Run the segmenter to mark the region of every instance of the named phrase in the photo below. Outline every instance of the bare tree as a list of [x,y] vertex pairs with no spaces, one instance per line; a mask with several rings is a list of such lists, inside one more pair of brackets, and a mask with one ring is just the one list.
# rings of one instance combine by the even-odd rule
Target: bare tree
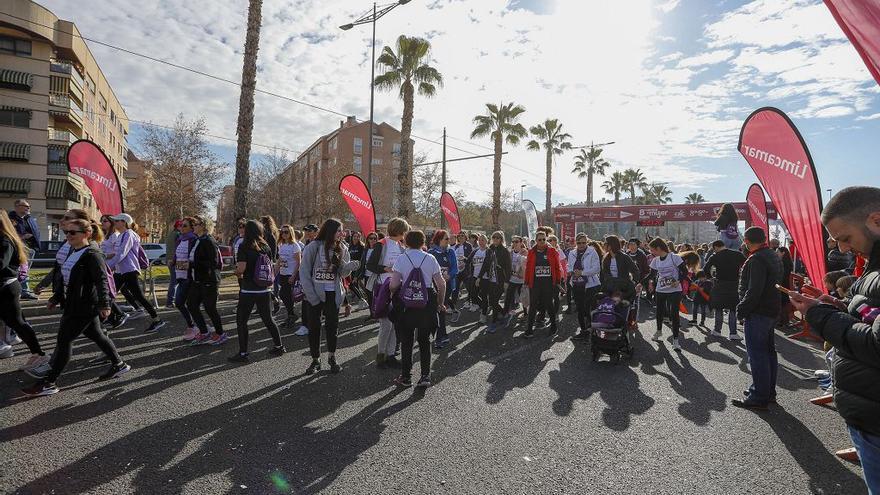
[[286,152],[273,149],[271,154],[263,156],[259,162],[251,167],[247,209],[253,215],[272,215],[279,222],[286,223],[291,221],[296,207],[295,202],[299,199],[299,195],[294,195],[294,177],[293,166]]
[[161,205],[164,225],[186,214],[206,215],[208,204],[218,196],[222,180],[229,166],[221,162],[217,156],[209,149],[204,137],[207,128],[203,119],[187,121],[181,113],[177,118],[172,129],[159,128],[150,126],[146,126],[146,134],[141,144],[141,153],[145,162],[145,172],[151,176],[145,195],[152,204]]

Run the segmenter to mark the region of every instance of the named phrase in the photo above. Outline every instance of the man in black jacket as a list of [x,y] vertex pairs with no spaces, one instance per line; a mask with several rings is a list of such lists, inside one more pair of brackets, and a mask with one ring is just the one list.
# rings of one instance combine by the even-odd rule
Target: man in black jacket
[[739,301],[737,287],[740,269],[745,262],[745,256],[739,251],[726,248],[723,241],[717,240],[712,243],[713,253],[707,259],[703,268],[704,272],[711,274],[714,267],[713,285],[710,295],[710,305],[714,310],[714,325],[711,335],[717,337],[722,337],[721,330],[724,318],[724,310],[728,310],[728,324],[730,335],[730,340],[743,340],[737,332],[737,316],[736,307]]
[[836,240],[841,251],[852,252],[869,258],[864,274],[850,289],[848,305],[827,295],[814,299],[795,293],[790,294],[791,303],[806,317],[812,331],[834,345],[835,353],[833,364],[834,388],[834,401],[837,411],[845,421],[862,465],[865,479],[870,493],[880,493],[880,317],[870,322],[870,316],[864,317],[859,313],[867,307],[880,307],[880,188],[863,186],[844,188],[834,196],[822,212],[822,221],[830,235]]
[[738,289],[739,301],[736,309],[738,318],[744,321],[744,330],[746,346],[753,383],[746,392],[744,400],[734,399],[732,402],[734,406],[753,409],[766,409],[769,402],[776,402],[777,354],[775,348],[775,324],[781,311],[781,300],[774,286],[781,282],[783,269],[781,261],[774,251],[768,247],[765,230],[759,227],[751,227],[744,233],[744,242],[750,254],[741,270]]

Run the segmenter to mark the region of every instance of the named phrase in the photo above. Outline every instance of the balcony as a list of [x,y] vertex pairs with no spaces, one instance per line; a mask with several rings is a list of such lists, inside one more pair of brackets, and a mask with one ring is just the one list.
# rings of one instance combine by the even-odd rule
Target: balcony
[[68,167],[66,163],[54,161],[50,161],[47,165],[47,174],[52,175],[68,175]]
[[50,60],[50,70],[55,73],[60,74],[69,75],[71,80],[82,90],[86,85],[83,78],[76,69],[71,62],[60,60]]
[[69,96],[55,93],[50,93],[49,98],[49,105],[50,103],[49,113],[57,119],[69,122],[81,127],[83,123],[83,111]]
[[69,145],[73,143],[79,139],[75,134],[69,131],[59,130],[53,128],[49,128],[48,131],[50,141],[56,141],[64,143]]

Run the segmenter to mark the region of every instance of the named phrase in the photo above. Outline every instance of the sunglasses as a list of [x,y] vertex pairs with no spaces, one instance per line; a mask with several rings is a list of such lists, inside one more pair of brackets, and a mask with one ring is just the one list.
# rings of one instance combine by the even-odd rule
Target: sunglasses
[[62,232],[66,235],[70,235],[83,234],[85,233],[85,231],[73,230],[65,230]]

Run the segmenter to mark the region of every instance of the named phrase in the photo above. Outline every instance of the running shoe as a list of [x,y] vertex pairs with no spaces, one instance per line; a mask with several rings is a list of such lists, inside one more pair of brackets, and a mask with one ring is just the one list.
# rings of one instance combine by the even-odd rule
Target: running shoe
[[27,369],[23,371],[33,378],[42,379],[46,377],[52,369],[51,365],[49,361],[33,368]]
[[29,292],[25,293],[20,294],[20,299],[23,300],[37,300],[40,298],[39,297]]
[[189,327],[186,331],[183,336],[183,340],[190,341],[194,340],[199,334],[199,330],[195,327]]
[[416,387],[419,388],[425,388],[430,387],[432,383],[431,382],[430,377],[427,375],[422,375],[418,382],[416,383]]
[[590,331],[588,330],[580,330],[576,335],[572,336],[570,340],[575,341],[581,341],[588,340],[590,337]]
[[278,346],[274,347],[268,351],[268,354],[274,357],[277,357],[282,355],[286,352],[286,348],[282,345],[283,346]]
[[35,354],[31,354],[27,361],[17,369],[21,371],[25,371],[42,365],[49,362],[49,357],[44,355]]
[[175,307],[175,305],[173,301],[170,301],[166,303],[165,308],[168,309],[174,309]]
[[133,310],[129,311],[129,320],[135,320],[143,318],[148,315],[147,314],[143,309],[138,309],[140,310]]
[[215,333],[211,335],[210,340],[210,344],[216,346],[224,344],[228,341],[228,336],[225,332],[221,334]]
[[316,372],[321,371],[321,364],[319,360],[313,360],[305,372],[306,375],[310,375],[315,373]]
[[119,304],[118,306],[121,311],[130,313],[135,311],[135,310],[131,305],[123,304]]
[[653,335],[652,338],[653,341],[657,341],[658,342],[662,340],[662,331],[658,329]]
[[198,345],[207,344],[211,342],[211,333],[199,333],[191,342],[192,345]]
[[227,357],[227,361],[234,363],[244,364],[250,362],[248,353],[236,353],[235,355]]
[[330,368],[330,372],[334,374],[341,372],[342,368],[341,367],[336,361],[335,357],[330,357],[328,361],[328,362]]
[[111,365],[107,372],[100,376],[98,380],[106,380],[110,379],[117,378],[129,372],[131,369],[130,365],[124,362],[119,363],[114,365]]
[[308,328],[305,326],[300,326],[298,330],[295,333],[295,335],[300,336],[306,336],[310,333],[309,332]]
[[401,375],[400,375],[394,379],[394,383],[401,387],[408,388],[412,386],[412,382],[410,378],[406,378]]
[[145,329],[144,333],[152,333],[159,332],[157,331],[165,326],[166,326],[166,322],[165,322],[161,320],[153,320],[146,330]]
[[673,339],[673,349],[677,352],[682,352],[682,349],[679,336]]
[[112,329],[116,329],[122,326],[130,319],[130,315],[126,313],[123,313],[122,317],[117,319],[110,322],[109,327]]
[[5,343],[11,346],[14,346],[22,343],[22,340],[17,335],[15,331],[11,329],[8,329],[4,341]]
[[23,393],[29,396],[44,396],[56,394],[60,391],[54,383],[41,380],[31,386],[22,389]]
[[4,342],[0,342],[0,359],[10,358],[14,356],[14,350],[12,346]]
[[740,334],[736,333],[731,333],[729,337],[729,340],[734,341],[741,341],[744,339],[743,338]]
[[711,336],[716,337],[723,337],[723,335],[720,331],[714,330],[713,329],[710,333]]

